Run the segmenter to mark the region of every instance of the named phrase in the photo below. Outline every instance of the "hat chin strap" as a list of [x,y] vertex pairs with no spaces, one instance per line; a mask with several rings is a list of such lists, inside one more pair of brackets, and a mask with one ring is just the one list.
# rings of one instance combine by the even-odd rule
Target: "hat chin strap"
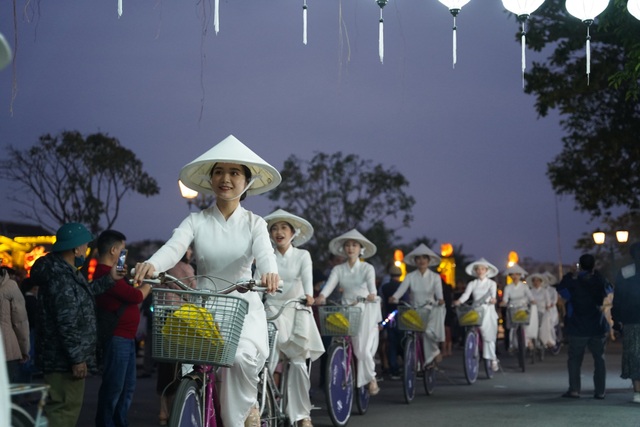
[[260,175],[253,176],[242,192],[238,195],[231,198],[229,198],[219,197],[223,200],[228,201],[232,201],[240,198],[243,194],[247,192],[252,184],[259,178],[260,178]]

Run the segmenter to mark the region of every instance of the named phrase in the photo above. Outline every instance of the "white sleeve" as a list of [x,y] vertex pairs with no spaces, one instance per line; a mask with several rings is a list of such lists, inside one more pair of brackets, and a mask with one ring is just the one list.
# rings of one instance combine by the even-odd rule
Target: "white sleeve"
[[195,214],[191,214],[174,230],[170,239],[153,255],[146,262],[151,263],[157,272],[164,272],[175,266],[183,257],[194,238],[194,226]]
[[313,295],[313,277],[312,262],[311,257],[309,252],[305,250],[301,250],[302,254],[301,259],[301,263],[300,276],[304,293],[311,296]]
[[400,300],[404,295],[407,291],[410,285],[411,279],[412,276],[408,275],[404,278],[406,279],[401,283],[396,291],[392,296],[394,298],[398,300]]
[[374,267],[370,264],[366,263],[365,279],[369,293],[370,294],[376,294],[377,296],[377,291],[375,279],[375,271]]
[[339,281],[337,269],[337,266],[332,269],[330,274],[321,291],[320,294],[326,298],[331,294],[337,285]]
[[463,294],[462,294],[458,300],[461,304],[467,301],[475,287],[475,283],[476,281],[475,280],[469,283],[468,283]]

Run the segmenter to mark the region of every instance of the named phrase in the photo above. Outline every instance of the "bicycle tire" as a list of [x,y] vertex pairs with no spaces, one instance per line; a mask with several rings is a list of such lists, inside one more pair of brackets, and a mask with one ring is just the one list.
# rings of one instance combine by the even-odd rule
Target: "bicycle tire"
[[[264,397],[262,395],[262,387],[260,383],[258,386],[258,402],[261,408],[263,400],[264,399],[264,407],[260,415],[260,423],[261,427],[278,427],[279,421],[276,411],[275,401],[274,397],[273,392],[269,383],[267,382],[266,392]],[[285,425],[283,418],[282,425]]]
[[202,405],[201,388],[197,381],[191,378],[182,378],[176,392],[168,424],[169,427],[174,427],[189,426],[200,427],[204,425],[204,421],[202,418]]
[[405,342],[403,358],[403,389],[405,401],[408,405],[415,397],[416,368],[417,364],[416,357],[416,341],[414,335],[410,335],[405,338]]
[[560,324],[559,324],[555,326],[556,336],[556,343],[552,348],[551,346],[550,351],[551,355],[556,356],[560,353],[562,346],[562,339],[563,341],[562,330]]
[[347,355],[345,352],[345,347],[340,343],[333,343],[327,352],[325,392],[327,408],[331,420],[334,426],[339,427],[345,426],[349,420],[354,398],[354,370],[350,368],[347,376]]
[[475,330],[470,329],[466,332],[465,336],[463,356],[463,364],[465,377],[469,385],[473,384],[477,379],[479,371],[479,367],[480,357],[478,345],[478,336]]
[[432,395],[434,393],[436,382],[436,377],[435,379],[436,371],[435,366],[432,364],[424,370],[423,381],[425,392],[428,396]]
[[11,427],[34,427],[35,423],[34,419],[29,415],[27,411],[20,407],[12,403],[11,408]]
[[[368,384],[361,387],[357,387],[355,396],[356,408],[359,415],[364,415],[367,411],[369,406],[370,396]],[[355,358],[352,358],[352,367],[351,371],[355,374],[354,376],[356,380],[355,383],[357,386],[357,372],[355,369]]]
[[516,335],[518,350],[518,363],[520,368],[522,372],[525,372],[526,366],[525,360],[527,348],[526,345],[525,331],[523,327],[519,325],[516,330],[517,337]]

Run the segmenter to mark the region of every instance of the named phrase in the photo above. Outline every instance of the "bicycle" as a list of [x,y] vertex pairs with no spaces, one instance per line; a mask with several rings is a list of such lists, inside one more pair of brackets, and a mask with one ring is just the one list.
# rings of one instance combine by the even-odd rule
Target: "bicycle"
[[404,350],[403,359],[403,385],[404,397],[407,404],[411,403],[415,396],[415,385],[418,372],[422,373],[425,392],[428,395],[432,395],[435,387],[435,365],[433,362],[426,366],[423,344],[423,336],[429,321],[430,314],[433,304],[429,302],[422,306],[418,307],[413,307],[402,301],[398,308],[398,328],[406,332],[403,345]]
[[339,427],[345,426],[349,421],[355,395],[356,408],[360,415],[365,414],[368,408],[370,396],[367,384],[358,388],[356,393],[355,357],[353,353],[352,337],[358,333],[362,314],[362,309],[353,305],[366,301],[363,297],[358,299],[354,304],[350,305],[327,305],[318,307],[321,335],[333,337],[332,342],[327,352],[325,393],[329,415],[334,426]]
[[283,369],[280,377],[279,386],[270,367],[275,358],[279,358],[276,348],[278,334],[278,330],[275,321],[289,304],[298,303],[296,304],[306,305],[306,298],[287,300],[278,310],[274,315],[267,317],[268,324],[269,354],[264,366],[260,373],[258,387],[258,403],[261,416],[261,426],[287,426],[293,424],[289,419],[286,411],[288,403],[288,395],[287,391],[288,377],[290,365],[288,360],[283,360]]
[[43,410],[45,405],[49,389],[49,385],[45,384],[20,384],[17,383],[9,385],[9,393],[12,397],[40,392],[40,399],[39,399],[35,417],[23,408],[15,403],[11,402],[11,427],[46,427],[48,424],[47,418],[43,415]]
[[484,359],[484,366],[486,374],[489,379],[493,378],[494,372],[491,365],[491,360],[482,358],[483,344],[480,326],[482,322],[484,314],[484,310],[477,310],[483,303],[475,301],[472,305],[464,304],[457,306],[456,312],[459,324],[465,327],[465,332],[463,356],[463,364],[465,377],[469,385],[474,384],[479,375],[480,359]]
[[527,349],[527,343],[525,330],[525,326],[529,325],[530,319],[530,311],[531,307],[527,304],[521,305],[510,304],[508,307],[508,313],[511,324],[516,326],[515,331],[515,335],[517,347],[518,364],[522,371],[525,372],[525,360]]
[[[167,425],[177,427],[186,425],[200,427],[215,427],[221,423],[219,401],[215,385],[216,377],[216,368],[232,366],[248,307],[248,301],[228,294],[234,291],[261,291],[259,280],[244,280],[236,282],[221,290],[211,291],[191,289],[180,280],[165,273],[159,273],[157,278],[143,280],[153,284],[175,284],[182,289],[154,288],[152,293],[154,314],[152,354],[154,359],[169,362],[178,362],[194,364],[192,371],[180,377]],[[207,276],[198,276],[213,280],[223,280]]]

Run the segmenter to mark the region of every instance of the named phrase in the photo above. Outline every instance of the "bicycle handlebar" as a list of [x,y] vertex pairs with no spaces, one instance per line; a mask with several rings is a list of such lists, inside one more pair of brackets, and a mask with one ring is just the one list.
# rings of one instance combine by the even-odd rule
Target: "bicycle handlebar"
[[298,303],[304,305],[306,308],[306,298],[302,297],[302,298],[291,299],[286,301],[285,303],[281,305],[276,314],[275,314],[271,316],[267,316],[267,321],[273,321],[277,319],[282,313],[286,307],[288,305],[292,303]]

